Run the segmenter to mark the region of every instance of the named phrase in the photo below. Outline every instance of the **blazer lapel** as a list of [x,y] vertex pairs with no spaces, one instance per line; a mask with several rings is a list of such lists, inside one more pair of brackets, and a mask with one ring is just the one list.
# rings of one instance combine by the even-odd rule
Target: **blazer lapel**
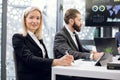
[[[27,37],[32,44],[38,48],[41,49],[38,45],[31,37],[28,33],[27,36]],[[43,42],[43,40],[39,40],[39,41],[43,46],[45,50],[45,54],[46,52],[45,57],[49,58],[48,57],[47,50]]]
[[41,44],[42,44],[44,48],[46,53],[45,57],[48,58],[48,55],[47,50],[44,43],[43,44],[43,40],[39,40]]
[[26,36],[31,43],[39,48],[39,47],[35,41],[33,40],[29,34],[26,35],[28,36]]
[[80,40],[77,34],[76,35],[76,39],[78,44],[79,50],[80,51],[82,51],[82,46],[80,42]]
[[63,31],[64,31],[66,36],[70,42],[69,44],[73,46],[70,47],[76,48],[74,49],[79,50],[75,44],[71,36],[65,27],[64,26]]

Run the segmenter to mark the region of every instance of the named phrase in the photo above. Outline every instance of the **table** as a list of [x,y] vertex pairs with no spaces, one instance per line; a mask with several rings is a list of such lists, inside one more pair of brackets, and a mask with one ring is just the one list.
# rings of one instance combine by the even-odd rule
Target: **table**
[[97,66],[93,65],[96,63],[93,61],[88,61],[76,60],[76,62],[75,60],[73,64],[72,62],[72,66],[56,66],[52,67],[52,80],[56,80],[56,75],[65,75],[69,76],[84,77],[95,78],[104,79],[119,80],[120,80],[120,70],[108,70],[106,66]]

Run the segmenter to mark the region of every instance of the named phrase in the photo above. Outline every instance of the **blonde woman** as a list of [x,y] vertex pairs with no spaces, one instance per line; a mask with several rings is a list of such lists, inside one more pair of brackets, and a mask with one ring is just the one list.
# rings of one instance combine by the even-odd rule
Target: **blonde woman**
[[18,80],[51,80],[51,67],[54,66],[58,66],[56,65],[63,66],[70,66],[72,61],[73,61],[73,56],[68,54],[58,59],[49,59],[48,56],[46,48],[43,42],[42,35],[42,14],[38,7],[29,7],[24,11],[23,16],[23,27],[24,29],[22,33],[18,33],[13,35],[12,40],[13,47],[14,49],[14,53],[16,64],[15,64],[16,66],[17,76],[16,76]]

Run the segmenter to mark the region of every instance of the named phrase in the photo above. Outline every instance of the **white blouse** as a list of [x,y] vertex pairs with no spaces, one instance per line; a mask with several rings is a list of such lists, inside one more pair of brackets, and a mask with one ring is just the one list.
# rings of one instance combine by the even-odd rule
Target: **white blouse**
[[66,24],[65,27],[70,34],[70,35],[72,38],[74,42],[78,49],[78,45],[75,37],[75,34],[72,33],[74,32],[71,32],[68,28]]

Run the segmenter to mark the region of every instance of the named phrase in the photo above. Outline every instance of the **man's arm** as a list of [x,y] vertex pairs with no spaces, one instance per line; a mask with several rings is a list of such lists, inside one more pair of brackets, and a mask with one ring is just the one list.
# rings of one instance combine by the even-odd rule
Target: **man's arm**
[[54,52],[55,58],[59,58],[63,56],[64,54],[65,56],[65,52],[68,51],[69,53],[69,54],[73,55],[74,59],[78,59],[82,58],[86,59],[90,58],[90,53],[86,52],[80,52],[78,51],[74,48],[72,43],[70,43],[69,39],[68,39],[66,35],[65,37],[65,35],[61,33],[57,33],[55,36],[54,45]]

